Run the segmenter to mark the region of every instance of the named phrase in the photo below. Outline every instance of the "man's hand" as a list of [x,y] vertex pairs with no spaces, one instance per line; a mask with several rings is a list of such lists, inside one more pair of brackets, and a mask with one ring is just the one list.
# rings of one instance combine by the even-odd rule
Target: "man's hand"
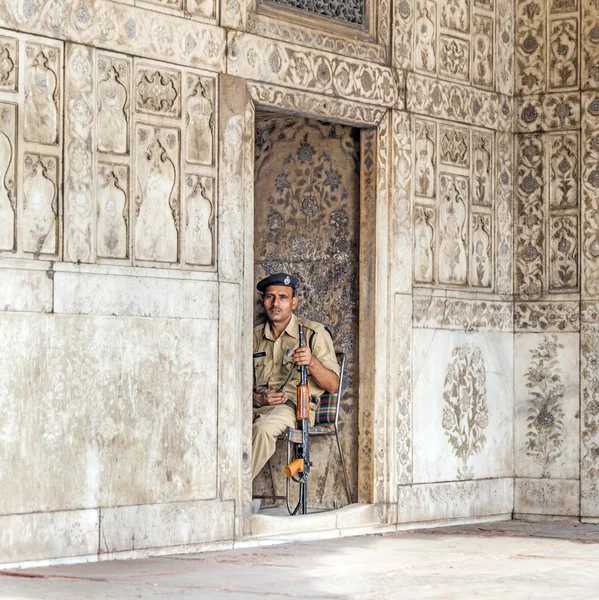
[[254,407],[273,406],[283,404],[286,402],[286,395],[284,391],[279,392],[275,390],[268,390],[260,393],[254,392]]
[[312,362],[313,357],[311,351],[309,347],[300,347],[295,350],[292,356],[292,359],[295,364],[299,366],[310,366]]

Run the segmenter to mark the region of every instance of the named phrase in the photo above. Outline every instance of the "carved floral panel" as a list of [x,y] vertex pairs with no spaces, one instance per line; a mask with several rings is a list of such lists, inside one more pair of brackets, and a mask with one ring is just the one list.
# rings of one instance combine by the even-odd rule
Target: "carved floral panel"
[[563,291],[578,290],[578,217],[571,215],[562,215],[557,217],[552,217],[550,221],[549,266],[550,289]]
[[493,88],[494,80],[494,22],[493,18],[479,15],[473,15],[473,53],[472,80],[474,84],[487,88]]
[[493,138],[492,134],[480,131],[472,131],[472,162],[473,180],[472,203],[477,205],[491,207],[493,200],[493,156],[492,152],[493,144]]
[[180,114],[180,72],[161,67],[139,64],[136,69],[135,88],[136,110],[143,113],[178,118]]
[[129,153],[129,138],[130,106],[129,98],[131,65],[131,61],[108,56],[98,55],[97,60],[97,113],[96,117],[97,137],[97,149],[101,152],[124,155]]
[[522,94],[536,94],[545,91],[546,85],[545,73],[546,69],[546,14],[545,10],[546,0],[516,0],[516,30],[517,34],[516,53],[516,89]]
[[440,22],[442,27],[465,33],[469,33],[470,19],[470,4],[469,0],[446,0],[441,4],[440,15]]
[[179,193],[180,165],[179,161],[180,135],[179,129],[155,126],[139,123],[136,132],[136,148],[135,167],[136,171],[135,194],[135,257],[139,260],[176,263],[179,256]]
[[414,281],[420,283],[434,283],[435,248],[435,209],[431,207],[416,205],[414,209]]
[[214,263],[214,227],[215,223],[214,202],[214,178],[188,174],[186,178],[184,206],[185,230],[185,240],[186,264],[209,266]]
[[470,43],[461,39],[442,35],[439,36],[439,74],[448,78],[463,81],[469,81],[470,73],[469,69],[470,65]]
[[437,125],[433,122],[415,119],[415,167],[414,182],[415,194],[421,196],[431,198],[435,198],[436,180],[436,137]]
[[188,73],[187,78],[187,83],[185,143],[186,159],[190,164],[212,165],[214,160],[215,104],[215,79],[211,77],[205,77]]
[[575,208],[578,204],[578,186],[579,168],[578,159],[579,137],[578,132],[570,132],[565,134],[552,135],[548,137],[548,150],[550,163],[549,184],[550,190],[549,195],[551,208]]
[[467,285],[468,245],[469,177],[447,173],[441,173],[439,179],[439,283]]
[[416,13],[414,43],[414,65],[417,70],[432,73],[436,73],[437,57],[437,4],[431,0],[417,0],[416,7]]
[[583,109],[581,175],[583,234],[583,255],[584,291],[586,295],[593,297],[599,297],[599,94],[586,92],[583,96]]
[[16,251],[17,196],[16,182],[17,148],[17,105],[10,103],[0,102],[0,250]]
[[447,125],[441,125],[440,130],[440,159],[443,164],[452,165],[465,168],[469,168],[470,154],[470,133],[468,129],[452,127]]
[[548,65],[549,77],[548,81],[550,89],[560,89],[576,87],[578,83],[578,20],[573,18],[550,21],[550,36],[549,45],[550,53]]
[[599,5],[597,0],[583,0],[582,9],[582,74],[582,86],[584,90],[599,89]]
[[493,273],[492,266],[493,262],[492,225],[491,216],[486,214],[477,214],[475,213],[472,218],[472,239],[471,262],[471,282],[473,287],[490,288],[492,285],[492,277]]
[[18,69],[19,61],[18,50],[19,44],[17,39],[6,36],[0,36],[0,91],[5,91],[16,92],[18,89]]
[[23,162],[24,171],[23,184],[22,214],[20,227],[23,241],[23,250],[28,253],[54,255],[58,253],[59,214],[58,201],[59,178],[57,157],[32,154],[25,154]]
[[24,113],[23,132],[25,141],[55,146],[58,142],[60,111],[60,91],[59,87],[61,66],[59,53],[56,48],[28,42],[25,47],[26,61],[24,81],[25,95],[23,109]]
[[544,288],[544,248],[545,240],[544,225],[545,221],[544,198],[545,179],[543,166],[544,152],[543,136],[537,135],[518,136],[518,166],[516,224],[516,278],[517,292],[527,297],[537,297],[542,295]]
[[97,249],[97,257],[125,259],[129,257],[129,198],[130,194],[129,179],[129,166],[122,164],[105,164],[99,163],[97,177],[97,212],[96,217]]

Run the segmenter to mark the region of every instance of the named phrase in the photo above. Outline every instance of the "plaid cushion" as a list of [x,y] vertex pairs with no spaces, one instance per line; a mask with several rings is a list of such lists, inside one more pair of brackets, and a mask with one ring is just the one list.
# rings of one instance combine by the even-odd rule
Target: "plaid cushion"
[[338,398],[337,394],[324,393],[320,398],[320,403],[316,413],[315,424],[323,424],[334,423],[337,406]]

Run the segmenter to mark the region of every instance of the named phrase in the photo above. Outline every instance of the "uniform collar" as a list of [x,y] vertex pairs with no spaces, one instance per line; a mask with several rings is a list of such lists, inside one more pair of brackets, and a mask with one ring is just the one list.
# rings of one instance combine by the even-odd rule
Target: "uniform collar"
[[[285,334],[285,333],[295,339],[299,339],[299,331],[298,320],[294,312],[287,326],[281,335]],[[264,328],[263,337],[272,341],[274,341],[274,337],[271,326],[270,322],[266,321]]]

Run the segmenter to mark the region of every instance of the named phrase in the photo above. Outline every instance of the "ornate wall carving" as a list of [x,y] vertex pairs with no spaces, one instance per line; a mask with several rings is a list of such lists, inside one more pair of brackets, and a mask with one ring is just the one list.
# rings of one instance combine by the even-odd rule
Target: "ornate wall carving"
[[[359,181],[358,177],[359,145],[355,131],[350,127],[299,118],[281,118],[256,121],[255,166],[255,275],[256,281],[270,273],[284,271],[297,273],[301,281],[299,314],[326,324],[331,328],[336,348],[346,353],[346,388],[342,400],[341,429],[342,445],[349,464],[357,465],[357,356],[358,276]],[[314,444],[315,464],[333,466],[314,470],[312,506],[332,507],[338,498],[345,498],[341,475],[327,457],[333,451],[328,440]],[[350,469],[352,488],[356,486],[357,469]]]
[[[461,127],[440,121],[427,120],[416,117],[414,123],[414,146],[415,150],[414,173],[414,282],[491,289],[494,285],[495,210],[493,189],[495,152],[493,132]],[[507,245],[509,249],[509,227],[512,221],[505,213],[505,202],[501,205],[502,229],[497,234],[503,240],[508,235]]]
[[0,251],[18,257],[57,259],[62,253],[62,178],[63,174],[62,155],[63,142],[62,119],[64,86],[63,77],[64,48],[61,42],[0,30]]
[[583,93],[583,118],[582,125],[581,168],[582,216],[583,241],[582,245],[583,253],[583,269],[584,285],[583,290],[586,296],[595,298],[599,296],[599,219],[597,215],[599,211],[599,93]]
[[229,36],[228,55],[229,74],[328,95],[334,95],[360,102],[369,102],[384,106],[394,106],[397,100],[397,87],[394,75],[389,68],[354,59],[344,58],[329,53],[317,52],[294,44],[273,41],[265,47],[262,39],[253,35],[231,32]]

